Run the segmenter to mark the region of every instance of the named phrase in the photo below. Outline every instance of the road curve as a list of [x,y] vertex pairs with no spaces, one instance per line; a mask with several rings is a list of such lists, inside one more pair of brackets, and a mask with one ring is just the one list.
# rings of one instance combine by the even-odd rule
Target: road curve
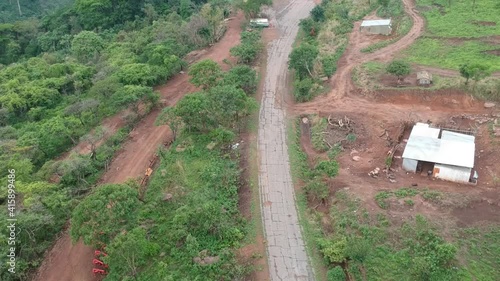
[[307,17],[314,4],[311,0],[291,0],[288,5],[276,13],[276,18],[271,19],[273,25],[279,33],[279,37],[268,44],[268,52],[267,68],[259,117],[259,126],[258,147],[260,163],[259,170],[259,181],[262,215],[267,246],[269,268],[272,281],[314,280],[313,272],[307,256],[299,222],[295,201],[294,189],[291,177],[286,137],[286,123],[283,101],[286,90],[286,78],[288,70],[288,57],[292,49],[292,45],[298,32],[299,19]]
[[403,0],[405,12],[409,15],[413,22],[412,26],[408,33],[394,43],[373,53],[363,53],[360,51],[363,38],[358,31],[361,21],[355,23],[352,31],[349,37],[349,44],[344,54],[339,61],[337,70],[330,80],[331,89],[328,95],[324,96],[319,96],[310,102],[295,104],[292,110],[295,113],[303,113],[307,112],[312,108],[319,110],[327,109],[333,104],[337,103],[341,100],[345,99],[355,88],[351,75],[352,71],[356,66],[368,61],[376,60],[384,62],[391,60],[396,54],[408,47],[424,32],[425,23],[423,19],[415,8],[414,0]]

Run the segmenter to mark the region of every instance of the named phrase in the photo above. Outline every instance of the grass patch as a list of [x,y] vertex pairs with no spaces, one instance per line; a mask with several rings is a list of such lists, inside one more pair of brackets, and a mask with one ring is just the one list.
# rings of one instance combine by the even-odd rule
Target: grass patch
[[[388,199],[394,197],[399,199],[404,198],[408,198],[413,197],[420,194],[424,200],[431,201],[436,203],[440,203],[443,198],[443,196],[441,192],[430,190],[427,188],[420,190],[412,188],[408,188],[404,187],[394,191],[382,191],[376,194],[375,201],[380,208],[385,209],[389,209],[389,204]],[[405,203],[410,206],[414,206],[414,202],[410,199],[406,200],[405,199]]]
[[464,63],[478,63],[489,67],[490,71],[500,71],[500,57],[486,52],[498,49],[498,45],[487,42],[484,37],[500,35],[500,5],[497,0],[470,1],[466,0],[417,0],[417,7],[426,18],[426,31],[423,37],[416,40],[414,44],[402,53],[412,62],[442,68],[458,70],[460,65]]
[[487,66],[492,71],[500,71],[500,56],[489,54],[485,51],[498,49],[498,46],[475,41],[465,41],[459,44],[454,44],[444,40],[429,38],[422,38],[417,40],[409,49],[404,52],[408,60],[415,63],[437,67],[458,70],[460,65],[467,62],[472,62],[481,64]]
[[[427,21],[427,34],[442,37],[460,37],[475,38],[485,36],[491,36],[500,34],[500,17],[498,16],[500,12],[499,2],[496,0],[483,0],[479,1],[459,0],[447,1],[449,0],[417,0],[417,7],[421,10]],[[474,7],[473,6],[474,1],[476,3]]]
[[314,149],[319,152],[324,152],[328,150],[328,147],[324,141],[324,134],[327,130],[327,128],[328,124],[326,119],[317,117],[315,118],[310,118],[311,122],[311,143]]
[[407,221],[401,226],[393,226],[384,213],[370,214],[362,208],[358,199],[343,191],[337,191],[336,199],[329,212],[333,231],[326,234],[324,239],[331,241],[347,241],[339,254],[343,256],[343,260],[349,264],[348,271],[351,280],[459,280],[457,272],[453,269],[456,265],[455,254],[458,248],[454,244],[447,242],[438,234],[436,230],[424,217],[417,215],[414,220]]

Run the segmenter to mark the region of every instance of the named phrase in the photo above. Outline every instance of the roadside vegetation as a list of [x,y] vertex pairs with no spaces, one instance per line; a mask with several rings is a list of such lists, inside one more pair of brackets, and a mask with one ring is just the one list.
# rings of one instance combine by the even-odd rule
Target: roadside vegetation
[[[175,132],[176,138],[170,148],[159,150],[161,162],[147,188],[146,195],[143,200],[139,200],[136,183],[132,183],[116,186],[107,185],[97,188],[93,194],[85,198],[74,210],[71,222],[71,236],[75,241],[82,237],[85,243],[97,247],[106,244],[109,255],[105,260],[110,266],[109,280],[123,280],[131,277],[137,280],[195,280],[201,277],[211,280],[234,280],[248,274],[252,269],[250,265],[239,264],[235,252],[246,234],[246,223],[238,211],[238,190],[241,183],[239,165],[240,151],[232,146],[238,139],[238,134],[247,122],[246,118],[258,107],[251,94],[255,93],[257,75],[248,65],[239,65],[224,73],[218,64],[210,60],[203,60],[190,67],[191,81],[204,90],[186,96],[173,107],[165,108],[157,120],[157,124],[168,124]],[[96,213],[94,209],[106,209],[107,205],[109,211]],[[233,76],[239,73],[247,73],[238,79]],[[244,89],[253,89],[246,94]],[[241,81],[254,81],[247,84]]]
[[416,41],[405,53],[410,61],[421,64],[458,70],[460,65],[464,63],[478,63],[486,66],[492,71],[500,71],[500,56],[494,51],[498,49],[497,43],[489,40],[490,36],[500,35],[500,20],[498,16],[500,9],[498,2],[494,0],[476,1],[457,0],[453,1],[442,0],[436,1],[432,0],[417,0],[417,7],[424,16],[427,23],[425,35]]
[[[260,30],[243,31],[240,48],[252,49],[252,57],[224,72],[219,64],[211,60],[200,61],[189,68],[190,81],[203,90],[188,95],[179,101],[176,106],[164,108],[156,123],[169,125],[174,134],[174,141],[169,148],[162,148],[158,151],[161,162],[148,185],[144,197],[138,193],[139,187],[135,182],[118,185],[105,185],[98,188],[75,208],[71,221],[71,235],[74,240],[82,238],[86,244],[96,247],[107,245],[108,257],[104,258],[111,271],[105,280],[123,280],[130,278],[137,280],[195,280],[202,278],[209,280],[233,280],[242,278],[254,270],[251,261],[239,260],[235,252],[244,242],[245,236],[253,234],[238,209],[238,191],[244,181],[239,165],[242,152],[234,144],[239,142],[239,134],[246,126],[249,116],[255,112],[257,104],[253,96],[257,88],[257,74],[250,66],[261,49]],[[95,214],[93,210],[105,208],[110,205],[109,212]],[[238,57],[242,53],[236,52],[234,56]]]
[[330,78],[336,70],[338,61],[347,46],[348,36],[353,27],[353,22],[360,19],[370,11],[379,5],[376,2],[368,3],[364,1],[360,2],[348,2],[337,0],[325,0],[311,11],[310,16],[300,22],[300,43],[295,47],[290,55],[289,68],[293,70],[295,75],[294,90],[294,97],[297,102],[303,102],[308,101],[324,91],[321,78]]
[[[165,81],[188,66],[182,58],[190,51],[213,44],[221,38],[225,30],[223,19],[229,15],[233,5],[227,2],[196,2],[184,1],[168,3],[136,1],[78,1],[45,17],[0,24],[0,181],[7,182],[7,169],[16,169],[17,205],[17,228],[22,229],[17,238],[24,243],[16,248],[17,270],[15,275],[6,272],[6,256],[1,257],[1,280],[25,280],[39,266],[44,253],[62,229],[76,205],[91,191],[134,125],[153,108],[159,105],[159,96],[152,87]],[[191,95],[174,113],[187,118],[178,124],[197,122],[196,128],[189,127],[190,131],[182,136],[186,140],[206,141],[207,137],[185,135],[200,131],[225,145],[233,139],[246,113],[253,107],[246,97],[255,91],[257,83],[255,72],[250,67],[239,65],[224,73],[210,62],[205,62],[204,66],[215,73],[206,81],[217,81],[218,85],[208,92],[209,84],[199,82],[206,92]],[[122,112],[125,126],[113,133],[100,124],[103,118]],[[201,108],[193,109],[196,102],[209,102],[212,107],[219,104],[226,108],[214,117],[214,108],[204,108],[214,119],[199,116]],[[83,139],[91,147],[88,155],[63,155]],[[102,231],[109,231],[106,243],[117,234],[116,229],[127,230],[140,216]],[[244,8],[247,13],[260,9],[261,2],[250,1]],[[6,210],[7,190],[1,190],[0,197],[3,215]],[[0,246],[6,246],[7,229],[3,220]],[[89,236],[83,229],[72,228],[73,236]],[[252,43],[258,46],[260,35],[256,31]],[[106,210],[96,203],[94,213]],[[143,234],[142,230],[133,231],[134,239]],[[122,244],[133,243],[126,237],[122,238]],[[225,156],[226,147],[215,151]],[[132,274],[136,269],[129,269],[122,275]],[[77,217],[86,213],[74,211]],[[133,195],[123,187],[124,194]],[[128,188],[136,188],[131,182]],[[36,9],[37,0],[31,8]],[[101,222],[92,225],[98,228]],[[86,239],[91,244],[96,241]]]

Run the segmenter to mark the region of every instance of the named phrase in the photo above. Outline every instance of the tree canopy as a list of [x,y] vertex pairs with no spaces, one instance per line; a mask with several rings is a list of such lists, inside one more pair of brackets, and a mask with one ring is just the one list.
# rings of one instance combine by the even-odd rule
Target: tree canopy
[[411,68],[410,64],[404,61],[399,60],[395,60],[390,63],[389,64],[386,68],[387,73],[397,76],[398,80],[399,83],[401,78],[401,77],[405,76],[409,74],[410,74]]
[[319,53],[318,49],[313,45],[306,43],[302,43],[299,47],[295,48],[291,53],[289,59],[289,68],[295,70],[297,75],[302,78],[306,77],[308,75],[312,77],[312,71],[315,60]]
[[138,191],[127,185],[108,184],[99,187],[91,194],[81,201],[79,205],[74,209],[71,220],[71,228],[70,233],[73,240],[83,239],[86,244],[96,246],[103,244],[109,244],[114,237],[127,225],[134,225],[137,215],[137,209],[140,203],[138,199]]
[[491,72],[488,67],[483,65],[474,63],[475,64],[470,64],[466,63],[461,65],[460,66],[459,70],[462,77],[466,79],[465,84],[467,85],[470,79],[475,80],[473,81],[477,82],[485,78],[490,75],[491,75]]

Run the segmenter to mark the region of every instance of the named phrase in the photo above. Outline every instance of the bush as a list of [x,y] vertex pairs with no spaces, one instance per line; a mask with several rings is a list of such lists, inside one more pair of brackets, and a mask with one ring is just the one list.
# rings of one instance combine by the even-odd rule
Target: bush
[[312,89],[314,82],[311,78],[307,78],[300,80],[296,80],[294,83],[294,96],[296,101],[299,102],[306,102],[311,100],[314,96],[312,93]]
[[241,43],[230,50],[231,55],[238,58],[238,63],[244,63],[248,64],[253,62],[263,48],[263,44],[260,42],[261,36],[260,32],[252,32],[246,31],[241,33]]
[[347,256],[346,254],[347,244],[347,240],[344,236],[339,238],[335,238],[327,239],[322,238],[318,240],[318,244],[321,252],[328,263],[340,263],[346,260]]
[[336,266],[333,268],[328,270],[327,275],[327,281],[344,281],[347,279],[343,270],[340,266]]
[[324,200],[328,198],[329,193],[329,189],[327,185],[319,180],[314,180],[307,184],[304,188],[304,190],[306,194],[310,200]]
[[316,166],[316,170],[319,172],[323,173],[330,177],[335,177],[338,173],[339,167],[338,162],[334,160],[329,160],[331,161],[322,161]]

